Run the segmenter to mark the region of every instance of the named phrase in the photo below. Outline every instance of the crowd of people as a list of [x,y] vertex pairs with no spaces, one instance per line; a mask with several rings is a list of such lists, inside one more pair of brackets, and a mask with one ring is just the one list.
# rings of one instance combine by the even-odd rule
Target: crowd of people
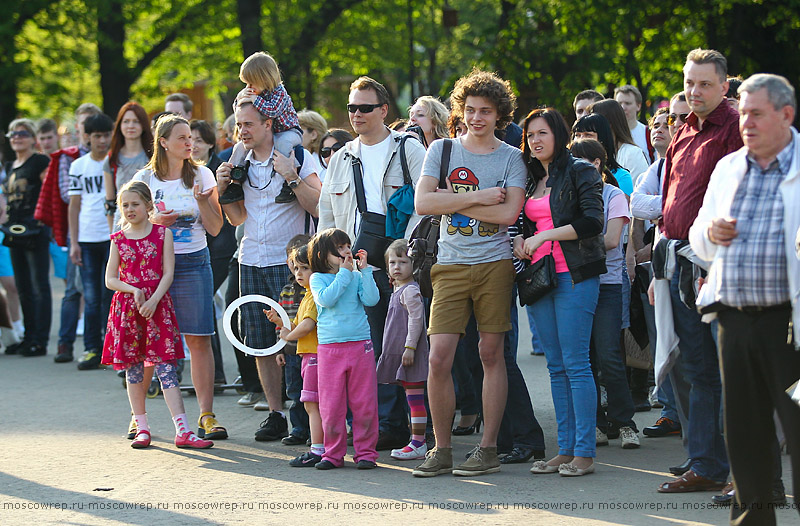
[[[4,200],[0,325],[6,353],[29,357],[46,355],[51,322],[50,256],[65,286],[55,362],[71,363],[82,298],[85,352],[77,364],[81,371],[111,365],[126,378],[132,415],[128,438],[137,449],[151,444],[144,394],[151,378],[158,378],[175,423],[177,447],[206,448],[229,435],[213,411],[215,385],[225,383],[213,298],[227,279],[226,304],[251,293],[274,298],[293,318],[288,326],[276,311],[251,302],[240,307],[233,332],[248,348],[267,349],[281,339],[290,342],[278,356],[235,355],[244,393],[237,404],[268,412],[254,439],[311,447],[289,465],[327,470],[342,467],[349,442],[358,469],[375,469],[379,450],[391,450],[392,459],[418,461],[413,476],[474,476],[498,472],[502,465],[532,461],[531,473],[574,477],[594,473],[597,448],[617,439],[624,450],[641,446],[634,412],[662,408],[658,420],[641,431],[648,437],[681,436],[688,458],[670,469],[677,477],[654,488],[663,493],[718,491],[716,503],[733,502],[731,520],[737,524],[774,524],[774,505],[786,503],[780,456],[784,444],[791,455],[794,488],[800,487],[800,405],[790,389],[800,378],[800,310],[794,307],[800,293],[800,143],[793,125],[796,103],[793,86],[776,74],[729,79],[726,58],[715,50],[694,49],[685,59],[682,90],[642,124],[642,95],[634,85],[619,86],[611,99],[592,89],[575,95],[572,127],[556,108],[541,106],[515,124],[516,100],[509,83],[491,73],[475,69],[457,81],[446,105],[433,96],[422,96],[410,106],[408,119],[386,125],[390,100],[384,85],[364,76],[351,83],[346,106],[353,132],[331,127],[315,110],[296,111],[273,58],[262,52],[246,58],[239,71],[244,86],[222,128],[229,140],[221,146],[210,123],[192,119],[192,100],[174,93],[153,118],[135,101],[123,105],[114,121],[93,104],[83,104],[74,112],[80,145],[57,150],[58,132],[53,121],[13,120],[7,135],[16,158],[2,167]],[[536,286],[536,299],[525,300],[533,353],[546,359],[557,423],[556,454],[545,455],[545,438],[518,365],[518,296]],[[407,246],[423,216],[441,216],[435,266],[415,282],[416,256]],[[200,412],[196,434],[191,430],[179,391],[185,348]],[[457,463],[450,437],[482,432],[480,444]]]

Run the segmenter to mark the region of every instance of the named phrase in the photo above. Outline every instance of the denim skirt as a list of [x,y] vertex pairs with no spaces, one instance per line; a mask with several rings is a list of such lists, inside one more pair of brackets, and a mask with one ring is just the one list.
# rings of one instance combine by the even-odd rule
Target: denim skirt
[[192,253],[175,255],[175,266],[174,279],[169,291],[175,307],[180,334],[202,336],[214,334],[213,281],[208,248],[204,248]]

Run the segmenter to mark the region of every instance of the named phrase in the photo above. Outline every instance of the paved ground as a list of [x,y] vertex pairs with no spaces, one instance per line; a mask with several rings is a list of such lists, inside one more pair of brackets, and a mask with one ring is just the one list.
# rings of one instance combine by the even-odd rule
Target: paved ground
[[[445,522],[458,525],[534,523],[560,525],[727,525],[727,510],[710,506],[710,493],[662,496],[654,488],[669,477],[666,468],[681,462],[685,456],[678,438],[644,439],[639,450],[621,450],[618,440],[598,450],[596,474],[573,479],[550,475],[531,476],[528,465],[504,466],[500,474],[470,479],[445,476],[418,480],[409,475],[413,464],[394,461],[384,452],[379,461],[380,470],[356,471],[350,463],[346,468],[328,472],[288,467],[287,461],[305,449],[253,441],[253,433],[265,415],[236,405],[238,395],[229,390],[214,401],[219,421],[228,428],[231,438],[206,451],[177,450],[172,444],[174,429],[162,397],[147,402],[154,443],[148,450],[133,450],[123,436],[128,426],[129,406],[119,379],[112,370],[77,371],[75,364],[54,364],[55,336],[48,357],[30,358],[0,355],[0,525],[45,524],[97,525],[102,524],[214,524],[376,523]],[[527,330],[521,337],[519,359],[540,421],[545,431],[550,454],[555,450],[555,424],[544,357],[531,357]],[[462,456],[479,440],[473,435],[455,440],[456,454]],[[798,524],[797,510],[783,509],[778,512],[779,524]],[[230,345],[224,349],[227,378],[237,376]],[[636,423],[641,428],[654,422],[657,412],[636,414]],[[190,419],[199,415],[195,399],[187,396],[185,400]],[[784,481],[790,481],[788,457],[784,456]],[[61,290],[54,293],[58,305]]]

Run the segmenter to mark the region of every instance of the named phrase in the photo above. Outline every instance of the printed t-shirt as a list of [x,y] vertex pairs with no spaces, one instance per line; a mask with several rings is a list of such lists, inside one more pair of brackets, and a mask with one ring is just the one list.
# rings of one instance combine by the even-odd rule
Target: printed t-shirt
[[110,232],[105,214],[105,191],[103,179],[103,162],[92,159],[91,154],[86,154],[73,162],[70,166],[69,173],[70,184],[68,193],[70,197],[77,196],[81,198],[81,206],[79,214],[79,225],[78,242],[85,243],[92,243],[109,241]]

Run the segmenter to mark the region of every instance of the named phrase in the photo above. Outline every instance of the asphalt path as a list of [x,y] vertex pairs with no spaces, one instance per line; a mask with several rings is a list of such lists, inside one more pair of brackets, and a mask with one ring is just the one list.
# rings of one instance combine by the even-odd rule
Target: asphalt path
[[[357,471],[348,452],[345,469],[326,471],[288,467],[288,461],[306,449],[253,441],[253,434],[267,414],[236,405],[239,395],[231,390],[215,398],[215,413],[231,436],[207,451],[179,450],[173,444],[174,428],[162,396],[147,402],[154,445],[144,450],[133,450],[125,437],[131,410],[120,380],[112,370],[78,371],[75,364],[54,364],[62,286],[54,281],[54,320],[48,356],[29,358],[0,354],[0,525],[61,524],[77,525],[310,524],[390,524],[431,522],[458,525],[480,524],[625,525],[727,525],[729,510],[711,505],[711,492],[665,495],[656,492],[659,483],[672,478],[666,469],[686,459],[679,438],[641,438],[641,449],[621,450],[618,439],[598,449],[595,474],[573,478],[529,473],[530,464],[503,466],[501,473],[475,478],[444,476],[421,480],[410,476],[416,462],[395,461],[382,451],[377,470]],[[523,313],[518,360],[547,440],[548,456],[556,453],[556,426],[544,357],[530,355],[530,333]],[[454,456],[461,459],[479,440],[479,436],[454,437]],[[777,511],[779,524],[798,524],[797,503]],[[231,346],[225,341],[223,351],[227,379],[238,376]],[[640,429],[655,422],[659,412],[655,410],[634,416]],[[184,401],[191,421],[200,414],[195,398],[187,394]],[[788,456],[783,455],[784,479],[790,491],[791,473]],[[80,337],[76,345],[76,359],[83,350]]]

